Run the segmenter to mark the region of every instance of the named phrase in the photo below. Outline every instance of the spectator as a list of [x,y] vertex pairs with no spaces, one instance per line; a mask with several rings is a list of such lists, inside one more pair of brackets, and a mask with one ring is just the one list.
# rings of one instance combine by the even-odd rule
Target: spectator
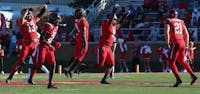
[[157,11],[157,10],[159,7],[159,0],[151,0],[151,3],[150,3],[153,11]]
[[125,71],[123,69],[124,66],[126,71],[126,72],[130,72],[129,71],[128,67],[126,63],[127,63],[125,58],[127,54],[128,48],[127,47],[126,40],[124,38],[120,37],[118,37],[117,41],[119,45],[120,51],[120,72],[121,72]]
[[4,35],[3,40],[3,45],[5,46],[5,50],[6,56],[9,52],[9,48],[10,42],[10,37],[8,29],[7,30]]
[[140,53],[142,57],[144,63],[144,67],[145,71],[143,72],[152,72],[150,66],[150,56],[152,52],[151,47],[145,43],[141,48],[140,51]]
[[197,41],[197,28],[191,28],[193,29],[189,29],[189,40],[192,41]]
[[126,19],[129,14],[129,10],[128,12],[125,7],[122,7],[122,8],[118,15],[117,14],[118,18],[118,21],[121,25],[125,19]]
[[185,22],[184,20],[186,27],[189,27],[192,17],[192,12],[189,10],[188,10],[185,17]]
[[0,13],[0,32],[5,33],[6,31],[6,22],[4,14]]
[[134,41],[134,31],[130,30],[128,32],[128,38],[125,40],[130,41]]
[[65,38],[65,42],[70,42],[70,37],[69,33],[66,33]]
[[144,21],[143,21],[146,26],[149,26],[150,25],[151,19],[149,16],[145,16]]
[[134,43],[131,49],[132,54],[133,66],[133,71],[136,71],[136,66],[140,64],[139,53],[140,55],[140,48],[135,44]]
[[[3,43],[3,35],[1,31],[0,33],[0,44],[4,44]],[[4,45],[2,45],[2,46],[3,46]]]
[[151,2],[150,1],[152,0],[144,0],[144,2],[143,7],[145,12],[148,12],[150,8],[151,4],[150,6]]
[[159,33],[159,30],[157,29],[159,29],[156,25],[155,23],[153,26],[151,26],[150,30],[151,28],[150,35],[148,38],[149,39],[152,41],[157,41]]
[[[188,50],[186,50],[187,52],[184,58],[185,62],[186,60],[188,64],[189,64],[193,71],[195,70],[194,65],[194,51],[196,48],[195,46],[194,48],[194,43],[191,41],[190,41]],[[180,71],[181,72],[187,72],[187,70],[182,68]]]
[[186,11],[186,8],[187,10],[188,6],[186,2],[182,1],[183,2],[179,2],[178,9],[179,7],[180,18],[184,18],[186,14],[185,15]]
[[94,35],[91,31],[89,34],[89,41],[93,42],[94,40]]
[[167,23],[167,14],[165,13],[163,13],[162,17],[160,19],[160,28],[164,28],[164,24]]
[[143,22],[144,17],[145,17],[143,9],[141,7],[137,7],[137,8],[134,18],[135,23],[135,27],[138,28],[144,27],[144,23]]
[[163,10],[163,6],[160,6],[157,12],[157,16],[156,19],[158,22],[163,15],[164,12],[165,14],[164,8]]
[[16,45],[17,37],[15,31],[12,31],[12,36],[11,34],[10,42],[9,51],[7,55],[7,58],[9,58],[13,51],[13,50],[16,51]]
[[17,40],[18,40],[22,39],[22,35],[21,32],[17,32],[17,35],[16,33]]
[[198,10],[198,9],[195,8],[193,11],[192,16],[191,22],[191,26],[197,26],[198,22],[198,17],[199,19],[200,14]]
[[3,65],[4,67],[4,59],[3,61],[4,54],[4,50],[2,49],[2,45],[0,43],[0,59],[1,65],[0,66],[1,70],[1,74],[4,74]]
[[197,48],[194,46],[194,42],[190,41],[189,46],[189,55],[188,53],[189,57],[188,55],[190,61],[189,62],[190,65],[193,70],[194,71],[195,71],[194,64],[194,50]]
[[171,72],[171,68],[170,70],[168,62],[169,58],[169,50],[164,48],[165,47],[160,47],[157,49],[157,53],[160,55],[159,62],[162,63],[162,71],[165,72]]

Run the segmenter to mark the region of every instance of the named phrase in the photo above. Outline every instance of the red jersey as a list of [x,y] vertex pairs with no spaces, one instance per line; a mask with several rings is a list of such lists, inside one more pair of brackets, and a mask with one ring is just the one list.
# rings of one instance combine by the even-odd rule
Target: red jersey
[[150,46],[146,45],[145,45],[141,47],[140,52],[142,56],[142,58],[147,59],[149,59],[152,52]]
[[177,41],[178,40],[183,40],[184,37],[183,37],[186,31],[184,27],[185,24],[184,23],[182,20],[176,18],[172,18],[168,20],[170,27],[170,32],[169,30],[170,38],[170,43],[173,43]]
[[3,57],[4,56],[4,52],[1,48],[0,50],[0,57]]
[[104,45],[102,44],[103,42],[103,35],[104,37],[108,29],[109,23],[109,19],[107,19],[103,20],[103,22],[101,24],[101,34],[99,40],[99,45]]
[[75,22],[76,32],[77,34],[75,38],[77,44],[80,44],[78,43],[82,44],[84,40],[83,37],[83,27],[87,28],[86,29],[86,38],[88,41],[89,37],[89,25],[88,21],[84,18],[80,18],[82,19],[76,19]]
[[159,55],[161,55],[162,60],[168,60],[169,58],[169,50],[161,48],[158,48],[157,51]]
[[190,55],[190,59],[192,59],[193,61],[194,57],[194,51],[193,47],[190,47],[189,49]]
[[43,25],[42,28],[43,32],[45,32],[49,35],[47,36],[45,36],[45,38],[47,41],[47,42],[51,44],[57,33],[58,27],[59,26],[56,26],[50,23],[47,23]]
[[112,24],[108,26],[107,33],[106,31],[104,35],[103,33],[100,37],[99,45],[102,47],[102,46],[106,46],[111,47],[112,46],[115,39],[115,36],[114,36],[116,33],[116,25],[112,25]]
[[[36,35],[35,37],[37,30],[36,24],[37,20],[37,17],[34,17],[34,18],[30,20],[26,20],[22,26],[21,25],[20,30],[22,34],[23,39],[28,40],[26,39],[31,39],[37,37]],[[16,23],[18,27],[18,20],[16,20]]]
[[109,25],[109,19],[105,19],[102,23],[101,26],[101,36],[103,33],[104,35],[107,30]]
[[123,34],[121,30],[119,30],[121,29],[117,30],[117,37],[119,38],[123,38]]

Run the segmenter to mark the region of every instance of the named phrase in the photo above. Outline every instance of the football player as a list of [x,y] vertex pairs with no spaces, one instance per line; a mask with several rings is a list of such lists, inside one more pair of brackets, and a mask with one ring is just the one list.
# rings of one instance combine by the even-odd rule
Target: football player
[[187,29],[185,25],[184,21],[181,21],[183,20],[177,18],[178,14],[178,12],[174,9],[170,10],[168,13],[168,20],[166,25],[165,23],[165,27],[164,29],[165,33],[165,37],[166,43],[169,49],[171,50],[169,60],[169,64],[176,79],[176,83],[172,86],[174,87],[178,87],[182,82],[182,81],[178,73],[178,70],[176,64],[175,64],[177,60],[180,65],[188,71],[191,77],[191,83],[189,84],[193,85],[197,79],[197,78],[194,73],[190,66],[184,61],[185,51],[187,47],[188,49],[189,43],[189,37]]

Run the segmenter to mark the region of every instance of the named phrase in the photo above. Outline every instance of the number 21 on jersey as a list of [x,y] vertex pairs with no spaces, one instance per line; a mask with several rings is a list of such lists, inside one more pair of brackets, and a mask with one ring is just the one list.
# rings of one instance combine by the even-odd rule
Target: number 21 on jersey
[[177,22],[175,23],[174,24],[174,30],[175,34],[182,34],[182,24]]

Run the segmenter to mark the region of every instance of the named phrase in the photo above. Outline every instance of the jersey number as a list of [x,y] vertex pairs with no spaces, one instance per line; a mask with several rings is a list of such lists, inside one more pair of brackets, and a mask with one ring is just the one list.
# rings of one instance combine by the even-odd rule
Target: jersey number
[[174,30],[175,34],[182,34],[182,27],[181,23],[174,23]]

